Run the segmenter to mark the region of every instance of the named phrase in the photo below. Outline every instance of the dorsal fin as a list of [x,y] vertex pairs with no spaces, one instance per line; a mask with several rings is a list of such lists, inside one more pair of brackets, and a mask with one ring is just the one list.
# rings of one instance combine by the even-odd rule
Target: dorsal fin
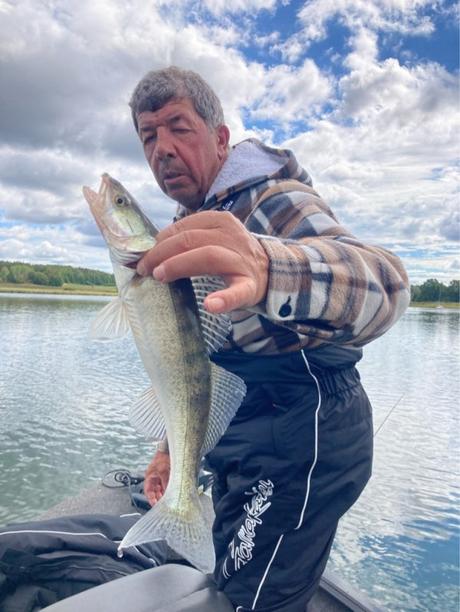
[[224,344],[231,328],[231,320],[227,314],[223,314],[215,315],[208,312],[204,306],[204,300],[210,293],[224,289],[226,285],[221,277],[203,276],[205,277],[192,277],[191,280],[197,303],[203,335],[205,341],[208,355],[218,351]]

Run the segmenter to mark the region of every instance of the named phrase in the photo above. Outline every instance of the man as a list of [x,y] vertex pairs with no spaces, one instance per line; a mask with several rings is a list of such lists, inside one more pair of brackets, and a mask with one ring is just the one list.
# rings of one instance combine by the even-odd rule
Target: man
[[[149,164],[161,189],[178,203],[177,221],[159,233],[157,245],[138,263],[138,272],[163,282],[206,274],[223,276],[227,287],[208,296],[204,305],[212,313],[230,312],[233,326],[227,345],[213,359],[245,380],[248,395],[218,446],[206,457],[217,478],[212,492],[216,515],[213,532],[216,555],[215,580],[239,611],[262,610],[304,611],[317,586],[327,560],[339,518],[356,501],[370,476],[372,456],[372,412],[354,364],[361,358],[361,346],[382,334],[400,317],[409,302],[408,281],[399,259],[383,249],[364,245],[343,228],[311,186],[311,180],[289,151],[270,148],[250,139],[229,150],[229,129],[225,126],[221,105],[214,93],[198,74],[173,67],[148,73],[135,89],[129,105]],[[163,495],[169,477],[169,460],[166,442],[146,470],[145,491],[152,505]]]

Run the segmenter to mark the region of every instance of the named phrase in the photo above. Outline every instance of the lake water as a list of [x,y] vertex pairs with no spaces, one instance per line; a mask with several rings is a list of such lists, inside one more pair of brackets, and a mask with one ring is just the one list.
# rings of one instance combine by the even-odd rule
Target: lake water
[[[459,311],[409,309],[401,321],[387,335],[368,346],[359,369],[374,407],[375,455],[373,478],[359,501],[341,523],[329,567],[369,596],[386,610],[457,612],[459,608],[459,426],[458,406],[460,394],[459,337]],[[112,469],[125,466],[135,471],[144,468],[151,455],[150,445],[142,441],[127,423],[129,405],[149,385],[131,339],[110,343],[92,342],[87,335],[90,323],[107,299],[0,294],[0,524],[32,518],[67,496],[74,494]]]

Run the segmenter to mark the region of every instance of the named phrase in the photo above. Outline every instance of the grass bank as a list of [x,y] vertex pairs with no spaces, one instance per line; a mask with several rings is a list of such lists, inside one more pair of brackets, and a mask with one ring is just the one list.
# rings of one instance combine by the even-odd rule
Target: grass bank
[[442,303],[436,302],[411,302],[410,305],[411,307],[430,308],[436,309],[439,305],[443,308],[452,309],[460,309],[460,303],[456,302],[440,302]]
[[45,286],[26,283],[22,284],[10,283],[0,283],[0,293],[39,293],[43,294],[80,295],[117,295],[117,290],[115,286],[91,285],[85,285],[66,283],[59,287]]
[[[0,293],[4,292],[13,293],[33,293],[58,294],[69,295],[73,294],[78,295],[96,295],[109,296],[118,294],[116,286],[92,285],[84,285],[68,283],[60,287],[44,286],[26,283],[22,284],[10,283],[0,283]],[[440,305],[444,308],[452,309],[456,309],[460,308],[460,304],[453,302],[411,302],[410,307],[431,308],[435,308]]]

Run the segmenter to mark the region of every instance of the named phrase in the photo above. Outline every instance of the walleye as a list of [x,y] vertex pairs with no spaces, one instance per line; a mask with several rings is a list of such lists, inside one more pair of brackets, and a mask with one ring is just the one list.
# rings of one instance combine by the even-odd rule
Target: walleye
[[131,329],[139,353],[152,384],[134,405],[130,415],[131,423],[142,433],[154,441],[167,437],[171,464],[169,483],[163,496],[126,534],[118,550],[153,540],[165,539],[170,547],[203,572],[212,572],[215,561],[211,530],[212,504],[209,496],[197,494],[197,479],[201,458],[215,446],[235,414],[246,392],[245,385],[240,378],[211,362],[208,355],[221,347],[229,331],[230,321],[226,315],[212,315],[204,310],[203,301],[209,292],[222,287],[221,279],[208,277],[192,279],[182,279],[165,285],[150,277],[140,277],[131,266],[154,244],[158,230],[142,211],[134,199],[119,182],[104,173],[98,194],[87,187],[82,188],[84,195],[109,249],[119,295],[101,311],[93,325],[92,335],[104,339],[120,337]]

